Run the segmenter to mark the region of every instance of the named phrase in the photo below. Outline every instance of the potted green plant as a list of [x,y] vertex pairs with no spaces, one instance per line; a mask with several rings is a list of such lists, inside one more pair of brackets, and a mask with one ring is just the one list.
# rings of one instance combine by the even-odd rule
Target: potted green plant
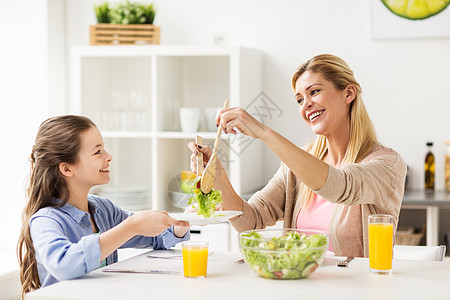
[[153,24],[154,18],[156,14],[153,4],[140,4],[136,2],[126,1],[118,4],[111,12],[111,23],[118,24]]
[[125,24],[153,24],[154,19],[156,14],[156,11],[153,3],[148,4],[142,3],[134,2],[127,0],[128,1],[121,2],[116,5],[112,7],[106,1],[98,5],[94,5],[94,10],[96,17],[98,23]]
[[98,24],[91,26],[91,30],[90,45],[108,45],[113,44],[117,45],[132,44],[159,44],[159,27],[153,25],[156,14],[155,7],[153,3],[148,4],[144,3],[127,0],[112,6],[106,1],[101,4],[94,6],[94,10]]

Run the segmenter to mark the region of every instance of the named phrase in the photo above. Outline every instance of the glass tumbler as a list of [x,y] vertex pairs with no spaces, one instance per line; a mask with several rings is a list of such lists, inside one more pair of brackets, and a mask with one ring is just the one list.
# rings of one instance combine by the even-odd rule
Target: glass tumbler
[[188,241],[182,243],[182,250],[183,262],[184,276],[192,278],[202,278],[206,277],[207,273],[208,249],[208,242],[198,241]]
[[393,219],[392,215],[380,214],[370,215],[368,219],[369,243],[369,253],[370,271],[380,274],[391,274],[392,270],[393,242]]

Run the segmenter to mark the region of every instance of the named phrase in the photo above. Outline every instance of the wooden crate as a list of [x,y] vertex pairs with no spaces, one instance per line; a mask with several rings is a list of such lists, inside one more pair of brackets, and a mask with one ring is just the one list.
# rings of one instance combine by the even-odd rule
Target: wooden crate
[[136,45],[134,44],[154,45],[160,43],[160,27],[148,24],[133,24],[129,25],[115,24],[98,24],[90,26],[90,45]]

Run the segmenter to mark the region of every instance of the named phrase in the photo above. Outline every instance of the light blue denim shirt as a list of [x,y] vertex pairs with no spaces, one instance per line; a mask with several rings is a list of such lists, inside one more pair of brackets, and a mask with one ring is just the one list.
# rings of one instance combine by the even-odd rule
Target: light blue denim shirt
[[[30,221],[30,231],[36,253],[37,265],[41,286],[44,287],[62,280],[69,280],[86,274],[101,266],[100,255],[99,235],[93,233],[89,214],[76,208],[69,204],[59,207],[46,207],[41,209],[33,215]],[[116,226],[133,213],[123,210],[109,200],[93,195],[88,195],[88,204],[100,232],[104,232]],[[139,248],[168,249],[180,242],[190,238],[189,232],[180,239],[173,234],[173,226],[155,237],[135,236],[119,248]],[[105,259],[107,265],[117,262],[118,258],[117,251],[115,251]]]

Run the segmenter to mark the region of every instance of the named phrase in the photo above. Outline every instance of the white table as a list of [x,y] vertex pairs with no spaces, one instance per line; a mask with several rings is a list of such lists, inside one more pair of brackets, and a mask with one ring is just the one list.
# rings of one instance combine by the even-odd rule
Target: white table
[[37,299],[168,299],[193,300],[212,299],[216,300],[265,299],[395,299],[449,299],[450,261],[437,262],[393,260],[393,275],[381,275],[370,273],[367,259],[359,258],[351,262],[348,268],[338,268],[333,259],[328,259],[308,279],[294,280],[272,280],[259,277],[245,264],[238,264],[234,262],[242,256],[236,252],[216,252],[209,257],[207,278],[201,279],[184,278],[182,274],[182,259],[148,259],[145,253],[105,268],[175,270],[181,273],[176,275],[106,273],[97,270],[79,279],[61,282],[28,294],[26,298],[30,300]]

